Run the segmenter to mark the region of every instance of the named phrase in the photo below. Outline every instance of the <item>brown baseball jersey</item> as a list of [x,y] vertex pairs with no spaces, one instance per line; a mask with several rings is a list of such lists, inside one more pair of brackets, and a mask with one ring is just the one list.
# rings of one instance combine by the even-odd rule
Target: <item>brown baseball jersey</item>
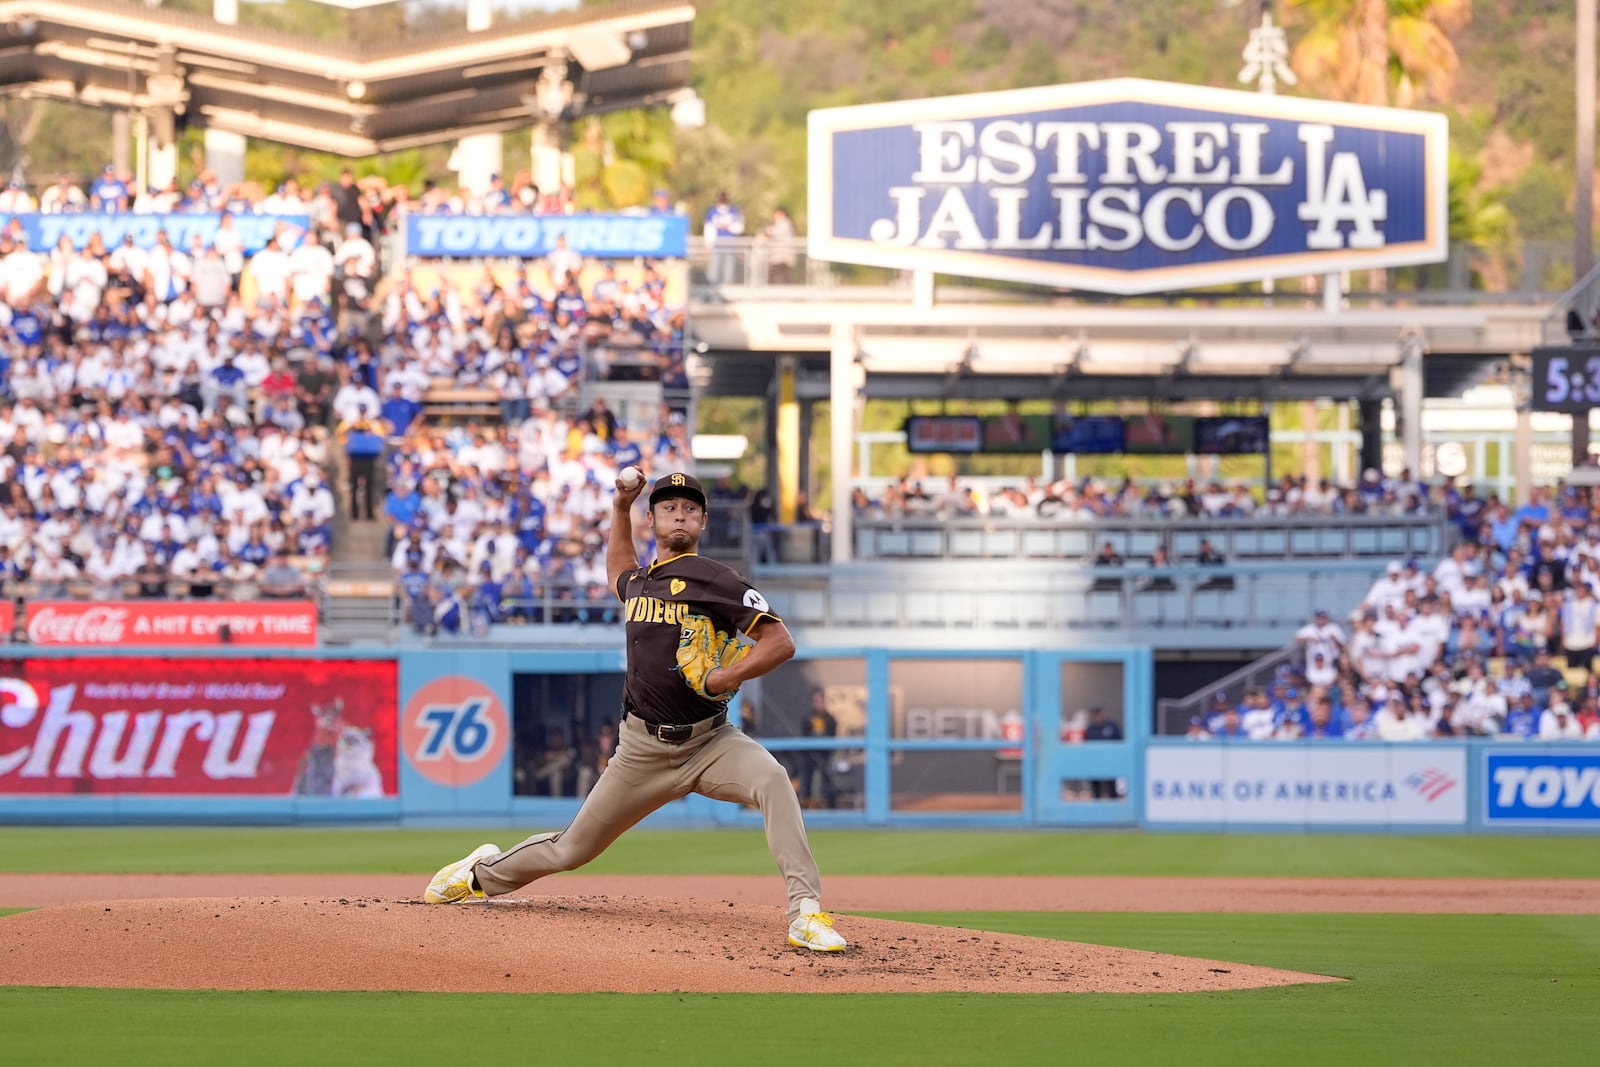
[[624,604],[627,668],[623,700],[624,710],[650,724],[691,724],[712,716],[725,709],[725,702],[703,698],[690,689],[675,668],[682,627],[691,613],[708,616],[720,631],[747,634],[764,618],[780,621],[761,594],[736,571],[720,563],[692,553],[637,568],[619,575],[615,592]]

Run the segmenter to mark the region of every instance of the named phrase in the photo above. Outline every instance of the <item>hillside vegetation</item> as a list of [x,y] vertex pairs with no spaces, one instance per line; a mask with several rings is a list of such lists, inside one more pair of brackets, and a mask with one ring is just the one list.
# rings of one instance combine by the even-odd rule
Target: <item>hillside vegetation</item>
[[[849,0],[701,0],[696,27],[695,81],[707,103],[709,128],[678,138],[686,156],[693,150],[695,167],[682,169],[679,186],[702,204],[717,185],[742,190],[748,217],[783,202],[804,218],[805,115],[812,108],[1125,76],[1238,88],[1241,52],[1261,9],[1255,0],[911,0],[865,5]],[[1509,207],[1515,238],[1571,239],[1574,117],[1573,3],[1561,0],[1389,0],[1390,13],[1398,18],[1424,8],[1441,13],[1459,63],[1446,96],[1433,100],[1420,90],[1415,105],[1448,114],[1458,169],[1479,195]],[[1277,5],[1292,46],[1317,32],[1317,16],[1357,7],[1359,0],[1301,0]],[[1318,95],[1303,80],[1284,94]]]
[[[609,116],[571,131],[580,156],[580,201],[597,208],[616,206],[619,195],[644,196],[651,182],[606,180],[605,166],[622,165],[668,183],[698,211],[723,187],[733,192],[751,220],[784,203],[804,223],[806,115],[813,108],[1126,76],[1235,88],[1248,29],[1260,18],[1256,0],[838,0],[698,0],[693,80],[707,103],[708,126],[675,132],[662,114]],[[1573,190],[1573,0],[1387,0],[1393,49],[1405,59],[1407,47],[1431,60],[1436,44],[1412,32],[1429,19],[1454,52],[1456,64],[1441,93],[1431,82],[1392,94],[1451,117],[1455,214],[1466,220],[1488,205],[1504,205],[1508,224],[1453,225],[1459,240],[1570,240]],[[93,175],[109,156],[109,113],[0,98],[0,169],[20,164],[33,182],[61,171]],[[313,35],[368,39],[454,30],[464,22],[460,4],[417,3],[350,12],[299,0],[259,3],[241,3],[242,21]],[[1293,45],[1338,43],[1326,26],[1349,21],[1367,0],[1279,0],[1279,16]],[[332,177],[344,162],[336,157],[252,143],[248,176],[269,185],[286,176]],[[408,182],[450,181],[447,145],[361,162],[358,168]],[[190,178],[203,163],[201,136],[192,129],[183,141],[180,178]],[[506,136],[506,171],[525,167],[527,135]],[[165,0],[168,7],[206,12],[212,0]],[[1305,80],[1283,92],[1319,95]]]

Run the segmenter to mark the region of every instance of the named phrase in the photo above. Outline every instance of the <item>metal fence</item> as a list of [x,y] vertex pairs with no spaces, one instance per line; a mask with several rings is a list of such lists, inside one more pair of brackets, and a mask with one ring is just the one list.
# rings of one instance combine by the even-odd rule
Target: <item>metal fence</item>
[[1230,561],[1389,559],[1439,556],[1446,550],[1447,524],[1442,512],[1423,515],[1398,517],[1365,516],[1209,519],[1100,519],[1091,521],[907,518],[888,520],[857,520],[853,531],[857,559],[1090,559],[1109,541],[1118,555],[1129,561],[1148,557],[1161,546],[1175,562],[1196,559],[1203,539]]
[[[1505,249],[1484,249],[1452,242],[1446,263],[1376,272],[1356,272],[1347,281],[1346,301],[1358,306],[1461,306],[1490,303],[1542,303],[1554,299],[1573,279],[1571,242],[1527,241]],[[724,290],[738,290],[742,297],[752,290],[785,289],[783,299],[796,299],[795,289],[832,290],[854,287],[903,288],[909,302],[912,290],[911,272],[814,260],[807,255],[805,236],[781,243],[758,235],[719,239],[709,247],[702,238],[690,237],[688,257],[694,299],[717,301]],[[1180,291],[1137,298],[1151,303],[1222,304],[1268,299],[1275,307],[1320,306],[1324,299],[1321,275],[1279,281],[1270,295],[1253,286],[1221,287],[1203,292]],[[941,300],[959,300],[963,292],[973,299],[1017,298],[1018,294],[1032,293],[1059,298],[1057,290],[1006,283],[964,281],[944,288]],[[1111,299],[1124,304],[1128,298],[1073,294],[1075,299],[1088,303]],[[1376,288],[1360,288],[1373,273],[1383,274],[1387,284]]]
[[1320,606],[1339,614],[1359,602],[1383,568],[1374,561],[1326,561],[1315,566],[1289,562],[1214,567],[1178,566],[1167,568],[993,563],[944,564],[846,564],[821,569],[780,565],[757,570],[759,585],[770,602],[791,626],[955,630],[1098,632],[1107,635],[1136,633],[1162,646],[1181,647],[1205,631],[1241,648],[1281,643]]
[[1186,734],[1191,718],[1205,714],[1215,693],[1225,693],[1236,707],[1239,697],[1247,690],[1253,688],[1268,688],[1274,683],[1278,669],[1283,665],[1302,666],[1296,646],[1286,646],[1256,660],[1183,698],[1163,698],[1158,700],[1154,731],[1156,735],[1182,736]]

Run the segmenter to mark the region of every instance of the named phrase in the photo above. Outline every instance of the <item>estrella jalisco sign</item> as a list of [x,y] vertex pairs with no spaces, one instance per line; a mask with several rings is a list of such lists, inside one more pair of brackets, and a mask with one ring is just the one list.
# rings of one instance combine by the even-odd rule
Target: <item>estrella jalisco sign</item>
[[809,255],[826,260],[1129,294],[1293,275],[1438,262],[1447,255],[1447,123],[1442,115],[1132,79],[1116,80],[813,111],[809,123]]

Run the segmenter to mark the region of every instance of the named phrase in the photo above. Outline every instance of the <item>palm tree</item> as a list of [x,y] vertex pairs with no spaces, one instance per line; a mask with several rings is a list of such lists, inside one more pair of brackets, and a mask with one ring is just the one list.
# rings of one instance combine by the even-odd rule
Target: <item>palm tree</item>
[[575,177],[575,195],[580,208],[603,211],[647,205],[653,189],[666,185],[676,165],[674,129],[665,107],[625,110],[586,120],[572,149]]
[[1423,100],[1447,99],[1458,68],[1458,57],[1449,35],[1471,19],[1471,0],[1284,0],[1285,24],[1303,27],[1301,40],[1292,54],[1292,65],[1308,88],[1333,98],[1366,104],[1410,107]]

